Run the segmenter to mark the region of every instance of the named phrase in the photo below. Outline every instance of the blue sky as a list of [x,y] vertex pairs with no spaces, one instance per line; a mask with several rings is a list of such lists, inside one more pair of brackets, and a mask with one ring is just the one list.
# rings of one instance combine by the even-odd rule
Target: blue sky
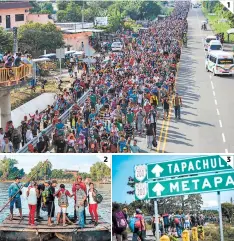
[[[91,154],[87,155],[79,154],[80,155],[68,154],[64,155],[58,154],[60,155],[49,154],[43,155],[45,154],[40,155],[24,154],[9,154],[11,155],[6,154],[7,157],[13,158],[17,159],[19,164],[15,166],[19,168],[24,168],[24,169],[26,173],[30,172],[31,168],[36,165],[39,161],[44,161],[47,159],[52,163],[53,167],[53,169],[61,169],[76,170],[82,172],[89,172],[90,168],[94,163],[98,162],[103,161],[103,155],[95,155]],[[4,156],[6,155],[0,155],[0,161]],[[110,166],[110,162],[109,161],[108,166]],[[110,156],[108,159],[110,160]]]
[[[134,195],[128,195],[127,192],[132,189],[127,185],[128,177],[130,176],[134,177],[133,171],[135,165],[140,164],[151,163],[155,163],[170,160],[174,160],[183,159],[191,157],[196,157],[199,155],[126,155],[128,156],[121,155],[117,155],[112,157],[112,201],[115,201],[123,203],[125,202],[129,203],[134,201]],[[202,195],[204,204],[203,205],[204,209],[206,207],[212,208],[210,207],[217,207],[217,193],[207,193]],[[225,192],[221,192],[221,199],[224,203],[224,201],[229,201],[232,196],[234,199],[234,191]]]

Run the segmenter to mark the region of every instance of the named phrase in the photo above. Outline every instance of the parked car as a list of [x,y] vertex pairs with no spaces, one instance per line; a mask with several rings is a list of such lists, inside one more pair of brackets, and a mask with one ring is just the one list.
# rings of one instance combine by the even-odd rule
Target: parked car
[[112,51],[122,51],[123,47],[123,44],[120,42],[113,42],[111,46]]

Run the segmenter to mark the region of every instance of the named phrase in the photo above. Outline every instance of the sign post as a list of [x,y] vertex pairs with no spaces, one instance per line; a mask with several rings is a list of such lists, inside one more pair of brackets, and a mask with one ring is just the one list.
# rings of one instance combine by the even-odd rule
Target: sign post
[[56,56],[59,60],[60,68],[60,78],[61,80],[62,70],[62,65],[61,61],[62,63],[62,58],[65,58],[65,49],[63,48],[59,48],[61,49],[56,49]]
[[159,241],[160,240],[159,227],[159,222],[158,215],[159,217],[158,212],[158,207],[157,198],[154,202],[154,206],[155,220],[156,235],[156,237],[157,239],[155,240]]
[[221,202],[220,191],[217,192],[218,200],[219,215],[220,232],[221,240],[219,241],[224,241],[223,225],[222,216],[222,211]]

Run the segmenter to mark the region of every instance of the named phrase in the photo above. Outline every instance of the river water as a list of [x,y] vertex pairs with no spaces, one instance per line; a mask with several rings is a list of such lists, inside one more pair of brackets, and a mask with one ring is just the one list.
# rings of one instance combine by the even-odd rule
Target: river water
[[[95,187],[103,197],[103,201],[99,204],[98,208],[98,212],[99,214],[106,222],[111,223],[111,185],[109,184],[96,184]],[[10,185],[10,183],[0,183],[0,209],[7,203],[8,199],[8,188]],[[29,214],[28,205],[26,194],[27,188],[23,188],[23,193],[21,197],[22,206],[23,210],[23,214]],[[9,214],[9,204],[0,214],[0,224]],[[75,214],[74,213],[73,209],[74,205],[74,199],[68,197],[69,202],[68,213],[71,215]],[[72,184],[65,184],[67,190],[71,191]],[[45,216],[46,218],[47,213],[41,210],[41,217]],[[56,197],[55,201],[56,207],[57,209],[58,202]],[[13,213],[18,214],[18,210],[15,210]],[[58,184],[56,190],[58,190],[60,184]],[[88,213],[88,208],[86,211],[87,215]]]

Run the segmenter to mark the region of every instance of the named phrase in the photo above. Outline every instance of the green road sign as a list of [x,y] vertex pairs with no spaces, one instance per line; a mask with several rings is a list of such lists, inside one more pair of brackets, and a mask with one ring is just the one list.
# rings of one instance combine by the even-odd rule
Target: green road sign
[[200,193],[208,192],[221,191],[227,190],[234,189],[234,171],[231,172],[221,173],[217,174],[213,174],[200,176],[196,176],[185,178],[178,178],[167,180],[159,181],[155,181],[147,183],[135,183],[135,200],[145,200],[155,198],[161,198],[171,196],[184,195]]
[[152,179],[164,178],[168,177],[183,176],[188,175],[222,171],[229,170],[233,169],[234,164],[233,163],[233,156],[224,156],[214,155],[210,156],[191,158],[172,161],[166,161],[158,163],[147,164],[141,165],[135,165],[134,170],[135,181],[140,181],[140,182]]

